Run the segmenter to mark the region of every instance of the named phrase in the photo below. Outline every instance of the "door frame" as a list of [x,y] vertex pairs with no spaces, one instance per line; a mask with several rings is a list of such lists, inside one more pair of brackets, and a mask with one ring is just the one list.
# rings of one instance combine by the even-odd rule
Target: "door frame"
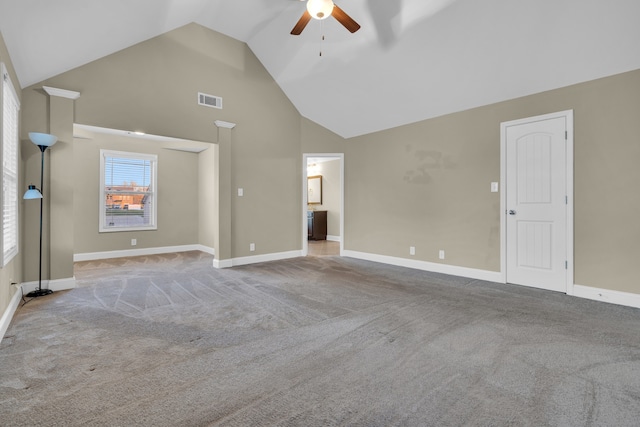
[[501,237],[500,254],[500,275],[502,283],[507,283],[506,259],[507,253],[506,217],[507,213],[506,198],[506,189],[509,184],[506,180],[507,170],[506,149],[507,145],[507,128],[513,126],[556,118],[565,118],[566,128],[566,194],[567,198],[566,223],[566,242],[567,260],[566,293],[572,296],[574,292],[574,136],[573,109],[504,122],[500,123],[500,180],[502,184],[502,189],[500,196],[500,233]]
[[344,246],[344,153],[303,153],[302,164],[302,229],[302,249],[301,253],[303,257],[308,255],[308,224],[307,213],[308,209],[307,198],[307,164],[309,158],[337,158],[340,162],[340,224],[339,228],[340,232],[340,256],[343,256]]

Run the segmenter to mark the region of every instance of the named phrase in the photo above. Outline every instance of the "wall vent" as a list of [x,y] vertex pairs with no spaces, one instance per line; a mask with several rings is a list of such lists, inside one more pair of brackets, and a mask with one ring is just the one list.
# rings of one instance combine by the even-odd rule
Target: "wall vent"
[[222,98],[220,97],[202,93],[198,93],[198,104],[201,105],[214,108],[222,109]]

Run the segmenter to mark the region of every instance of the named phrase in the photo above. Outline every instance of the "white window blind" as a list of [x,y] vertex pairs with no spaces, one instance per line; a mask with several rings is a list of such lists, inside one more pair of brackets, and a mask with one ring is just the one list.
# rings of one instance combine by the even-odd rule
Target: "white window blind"
[[100,232],[156,229],[156,217],[157,195],[156,190],[157,168],[157,155],[101,150],[101,185]]
[[18,160],[19,138],[19,102],[5,66],[2,64],[1,68],[3,84],[2,92],[3,96],[2,115],[3,124],[2,141],[2,267],[6,266],[18,252]]

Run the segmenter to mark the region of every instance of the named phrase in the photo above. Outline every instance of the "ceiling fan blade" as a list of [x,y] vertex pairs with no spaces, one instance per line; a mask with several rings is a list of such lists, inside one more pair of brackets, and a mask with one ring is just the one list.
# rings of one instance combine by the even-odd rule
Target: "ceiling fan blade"
[[311,19],[312,18],[310,14],[306,9],[303,14],[292,30],[290,34],[295,35],[300,35],[308,23]]
[[339,22],[349,31],[353,33],[360,29],[360,25],[355,21],[347,14],[340,8],[334,4],[334,8],[332,14],[333,17]]

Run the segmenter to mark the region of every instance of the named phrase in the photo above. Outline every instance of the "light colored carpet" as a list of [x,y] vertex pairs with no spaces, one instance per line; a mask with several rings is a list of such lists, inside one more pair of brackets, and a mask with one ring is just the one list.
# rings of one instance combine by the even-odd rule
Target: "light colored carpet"
[[435,274],[338,257],[309,257],[220,270],[212,269],[209,255],[190,253],[79,263],[75,271],[80,288],[35,299],[19,309],[0,347],[0,424],[4,426],[87,425],[122,426],[340,426],[638,426],[640,417],[640,310],[589,301],[549,292]]

